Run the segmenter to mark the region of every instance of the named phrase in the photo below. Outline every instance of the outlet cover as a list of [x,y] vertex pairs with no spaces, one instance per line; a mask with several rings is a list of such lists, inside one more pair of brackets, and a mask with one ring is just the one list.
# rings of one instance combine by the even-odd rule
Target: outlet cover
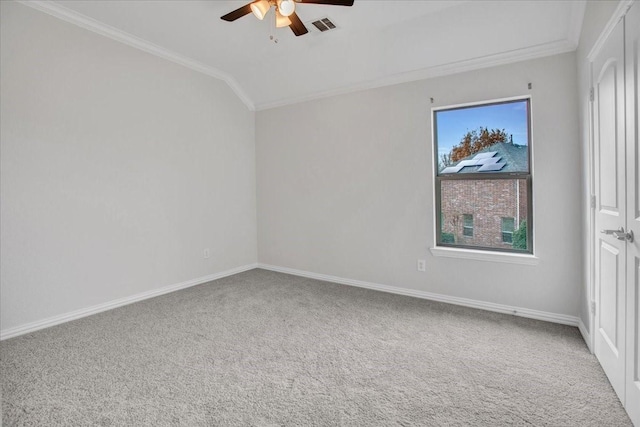
[[426,260],[422,260],[421,259],[417,260],[417,270],[423,272],[427,271],[426,270]]

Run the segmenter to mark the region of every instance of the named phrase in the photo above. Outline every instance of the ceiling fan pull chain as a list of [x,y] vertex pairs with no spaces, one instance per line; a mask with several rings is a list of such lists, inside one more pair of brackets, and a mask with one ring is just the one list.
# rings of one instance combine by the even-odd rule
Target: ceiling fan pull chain
[[275,33],[276,25],[276,21],[275,21],[277,17],[275,10],[274,12],[274,18],[269,20],[270,22],[270,37],[269,35],[270,40],[274,42],[276,44],[278,43],[278,39],[273,35]]
[[[279,28],[287,26],[292,30],[296,37],[307,34],[308,30],[296,13],[296,4],[313,4],[343,6],[353,6],[355,0],[254,0],[249,3],[221,17],[222,20],[232,22],[242,17],[252,13],[260,20],[263,20],[268,13],[270,9],[274,9],[275,20],[273,20],[274,26]],[[277,44],[279,40],[270,34],[270,40]]]

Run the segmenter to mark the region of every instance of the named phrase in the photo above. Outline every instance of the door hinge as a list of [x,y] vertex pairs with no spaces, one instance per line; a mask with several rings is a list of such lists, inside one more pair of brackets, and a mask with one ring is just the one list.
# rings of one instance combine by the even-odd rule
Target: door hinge
[[590,101],[593,102],[594,100],[595,95],[594,94],[594,88],[592,87],[590,88],[589,97]]
[[596,206],[596,197],[595,195],[591,195],[590,200],[590,206],[591,208],[595,208]]
[[591,314],[595,316],[596,312],[596,303],[595,301],[591,301],[590,306]]

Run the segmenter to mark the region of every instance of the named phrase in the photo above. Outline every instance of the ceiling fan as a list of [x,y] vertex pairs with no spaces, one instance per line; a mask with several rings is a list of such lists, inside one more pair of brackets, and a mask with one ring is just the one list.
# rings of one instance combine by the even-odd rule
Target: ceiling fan
[[295,12],[296,4],[314,4],[344,6],[352,6],[355,0],[256,0],[221,17],[221,19],[230,22],[234,21],[252,12],[258,19],[263,20],[271,8],[275,7],[276,27],[280,28],[288,25],[296,36],[300,36],[308,33],[308,30]]

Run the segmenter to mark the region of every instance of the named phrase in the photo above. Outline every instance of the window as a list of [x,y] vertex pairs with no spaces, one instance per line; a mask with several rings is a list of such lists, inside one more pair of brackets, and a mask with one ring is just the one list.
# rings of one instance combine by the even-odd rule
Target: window
[[515,219],[511,217],[503,217],[501,226],[502,238],[502,242],[511,244],[513,241],[513,233],[515,229]]
[[463,235],[469,237],[473,237],[473,215],[469,214],[464,214],[463,217]]
[[530,98],[521,98],[470,105],[433,109],[435,167],[436,223],[440,225],[436,231],[436,246],[525,253],[532,253],[532,200],[530,116]]

